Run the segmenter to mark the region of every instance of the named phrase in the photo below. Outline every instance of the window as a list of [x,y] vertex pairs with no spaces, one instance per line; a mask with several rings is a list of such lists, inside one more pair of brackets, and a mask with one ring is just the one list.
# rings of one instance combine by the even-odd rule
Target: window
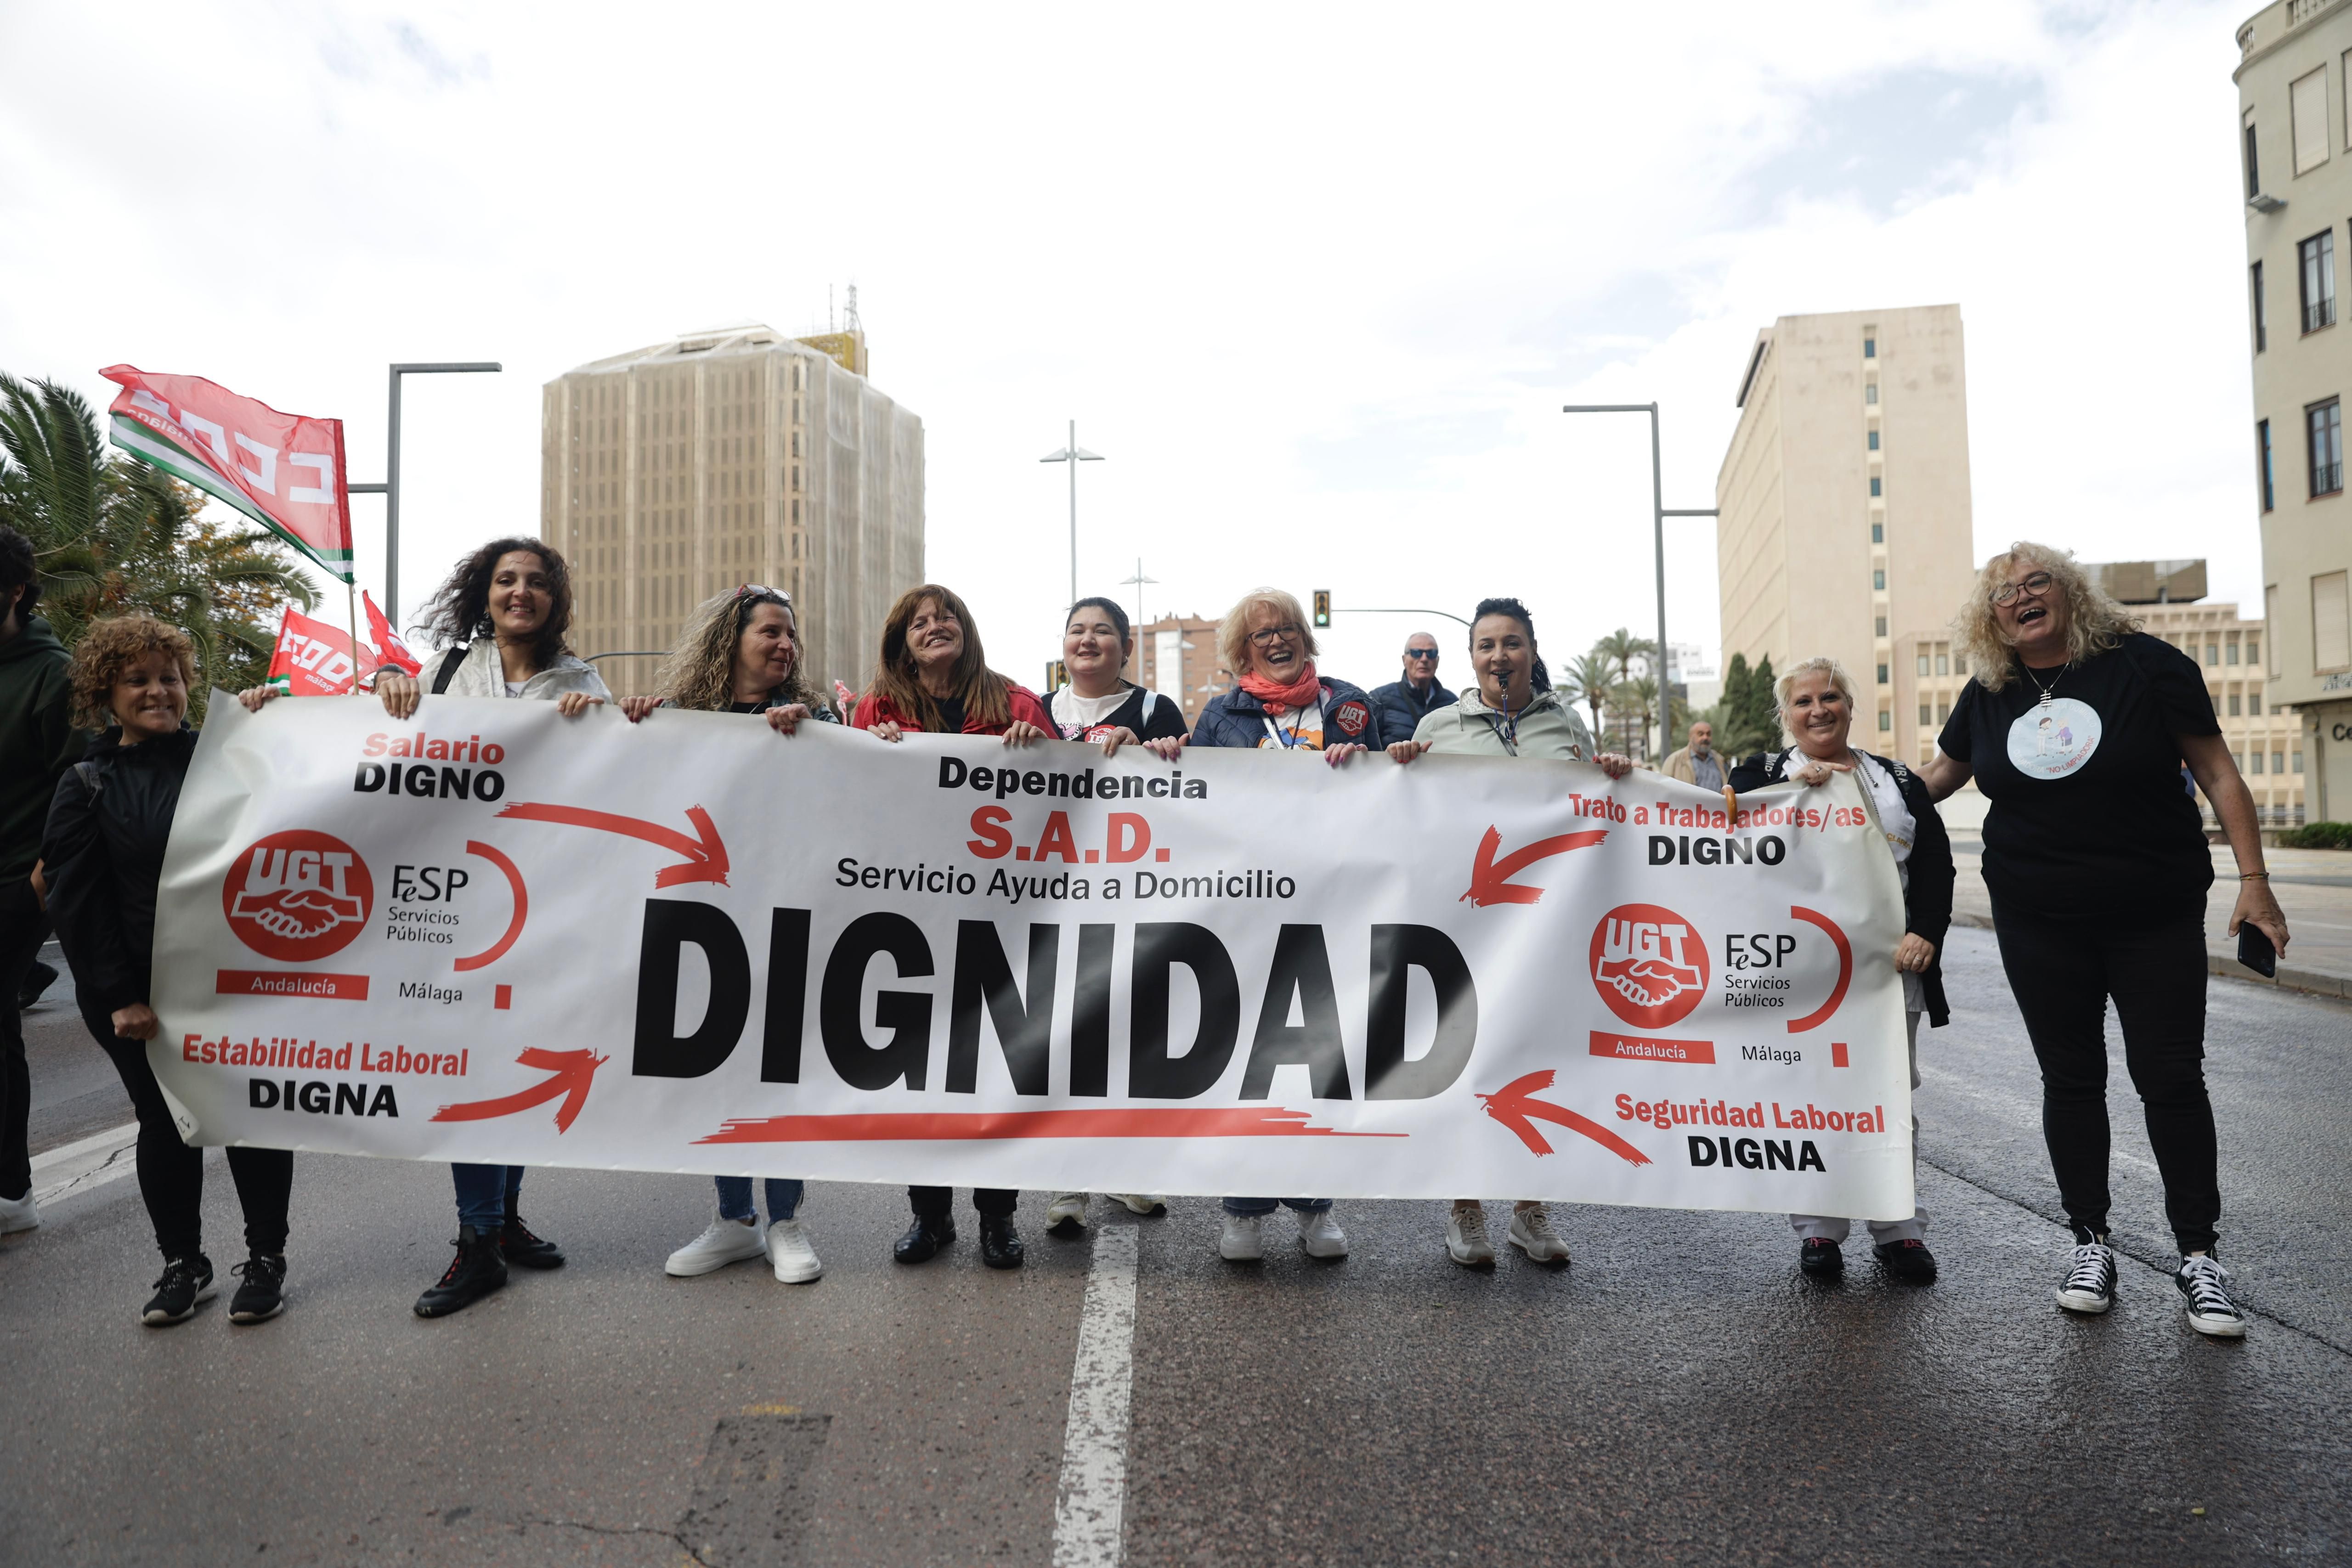
[[2258,261],[2251,266],[2251,279],[2254,345],[2255,352],[2260,353],[2266,350],[2266,314],[2263,264]]
[[1871,451],[1880,450],[1880,433],[1874,429],[1867,432],[1867,449]]
[[1864,392],[1865,395],[1865,404],[1870,405],[1875,405],[1878,402],[1878,385],[1873,382],[1865,384]]
[[1874,635],[1882,639],[1887,636],[1887,618],[1882,615],[1875,618]]
[[2315,674],[2352,667],[2352,604],[2347,604],[2347,573],[2340,571],[2310,579]]
[[1886,587],[1886,575],[1884,569],[1874,569],[1874,590],[1883,591]]
[[1880,522],[1874,522],[1871,526],[1871,542],[1874,545],[1883,544],[1885,536],[1885,525]]
[[1890,683],[1891,675],[1891,666],[1886,663],[1882,662],[1876,664],[1876,674],[1877,684],[1884,685]]
[[2258,422],[2258,478],[2261,509],[2264,514],[2273,510],[2275,502],[2270,422],[2266,419]]
[[2238,641],[2232,638],[2224,644],[2224,663],[2235,666],[2240,661],[2241,647]]
[[2274,750],[2269,754],[2270,765],[2270,772],[2273,774],[2284,773],[2284,753]]
[[2304,772],[2304,755],[2299,749],[2291,753],[2291,771],[2298,776]]
[[1924,727],[1932,723],[1930,704],[1927,702],[1920,702],[1917,712],[1919,725]]
[[2330,153],[2327,107],[2327,72],[2324,64],[2290,85],[2290,107],[2294,172],[2298,176],[2326,162]]
[[1881,708],[1877,716],[1879,732],[1884,733],[1892,732],[1892,709]]
[[2240,695],[2233,693],[2227,697],[2229,716],[2242,716],[2242,699]]
[[1879,497],[1883,496],[1883,481],[1880,476],[1873,476],[1869,481],[1869,492],[1872,497]]
[[2243,126],[2243,154],[2246,196],[2250,200],[2261,193],[2255,124],[2250,119]]
[[2333,271],[2333,235],[2331,228],[2298,243],[2303,332],[2306,334],[2331,326],[2335,320],[2335,293]]
[[2205,644],[2205,664],[2209,666],[2216,666],[2220,664],[2218,644],[2209,643]]
[[1930,656],[1925,653],[1920,653],[1916,659],[1916,674],[1923,678],[1930,674]]
[[2340,405],[2336,398],[2306,409],[2310,467],[2310,495],[2315,497],[2341,491],[2343,479],[2343,463]]
[[2259,716],[2263,714],[2263,699],[2259,691],[2248,695],[2248,711],[2251,716]]
[[1875,340],[1872,337],[1866,337],[1864,340],[1863,354],[1865,359],[1875,359]]

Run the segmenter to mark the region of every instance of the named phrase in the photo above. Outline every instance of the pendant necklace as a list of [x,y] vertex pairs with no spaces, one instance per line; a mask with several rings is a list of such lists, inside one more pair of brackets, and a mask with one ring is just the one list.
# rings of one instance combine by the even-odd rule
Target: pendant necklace
[[2021,663],[2021,666],[2040,693],[2038,707],[2045,713],[2053,706],[2054,688],[2071,664],[2062,666],[2047,686],[2043,686],[2032,670]]

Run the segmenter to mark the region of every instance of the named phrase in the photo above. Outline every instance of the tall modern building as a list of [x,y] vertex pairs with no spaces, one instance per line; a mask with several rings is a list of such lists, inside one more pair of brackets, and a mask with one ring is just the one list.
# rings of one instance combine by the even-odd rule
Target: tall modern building
[[1193,616],[1167,616],[1136,628],[1136,647],[1126,670],[1127,675],[1180,705],[1188,725],[1196,722],[1206,701],[1230,686],[1234,675],[1223,669],[1217,645],[1219,622]]
[[[896,595],[924,579],[924,454],[921,421],[869,384],[861,330],[799,340],[755,325],[686,336],[579,367],[543,387],[542,532],[573,563],[578,607],[572,641],[583,654],[668,649],[695,603],[748,581],[783,589],[795,603],[811,676],[862,688],[876,659],[883,619]],[[621,695],[648,690],[657,660],[641,657],[602,661],[605,681]]]
[[1722,653],[1770,658],[1777,671],[1811,655],[1835,655],[1858,685],[1855,743],[1909,760],[1926,760],[1937,729],[1915,715],[1946,709],[1967,675],[1929,649],[1927,675],[1911,679],[1897,700],[1897,661],[1920,640],[1944,637],[1975,579],[1962,330],[1958,307],[1946,305],[1782,318],[1759,332],[1738,387],[1738,423],[1717,479]]
[[2341,325],[2336,293],[2338,255],[2352,232],[2352,5],[2339,0],[2278,0],[2239,28],[2240,153],[2246,208],[2247,299],[2252,361],[2254,489],[2262,522],[2269,695],[2300,714],[2310,765],[2305,779],[2310,813],[2315,820],[2352,819],[2352,508],[2346,500],[2342,397],[2352,383],[2352,326]]

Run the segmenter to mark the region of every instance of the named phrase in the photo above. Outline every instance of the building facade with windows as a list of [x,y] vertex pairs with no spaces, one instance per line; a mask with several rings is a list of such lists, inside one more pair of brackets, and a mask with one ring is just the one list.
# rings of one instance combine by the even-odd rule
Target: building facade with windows
[[1126,672],[1128,677],[1179,704],[1188,724],[1196,723],[1203,705],[1229,686],[1234,676],[1222,668],[1217,644],[1219,622],[1193,616],[1169,616],[1136,628],[1136,647]]
[[[810,676],[863,689],[877,653],[882,622],[896,595],[924,580],[924,455],[922,423],[868,382],[862,330],[800,340],[757,325],[690,335],[579,367],[543,386],[541,533],[572,562],[576,609],[572,642],[582,654],[668,650],[695,603],[746,582],[772,585],[793,599]],[[604,659],[598,666],[616,695],[650,691],[656,658]]]
[[[1769,656],[1777,671],[1814,654],[1837,656],[1859,687],[1854,744],[1906,759],[1923,758],[1937,733],[1933,717],[1966,676],[1951,673],[1948,628],[1975,577],[1961,314],[1958,306],[1948,305],[1782,318],[1759,333],[1738,384],[1739,420],[1717,477],[1718,559],[1723,655]],[[1915,675],[1923,650],[1928,674]]]
[[2300,716],[2313,820],[2352,819],[2352,507],[2346,501],[2342,398],[2352,387],[2352,326],[2343,323],[2337,280],[2352,222],[2352,0],[2280,0],[2257,13],[2239,29],[2240,151],[2245,216],[2253,398],[2252,457],[2264,562],[2263,674],[2272,703],[2293,707]]

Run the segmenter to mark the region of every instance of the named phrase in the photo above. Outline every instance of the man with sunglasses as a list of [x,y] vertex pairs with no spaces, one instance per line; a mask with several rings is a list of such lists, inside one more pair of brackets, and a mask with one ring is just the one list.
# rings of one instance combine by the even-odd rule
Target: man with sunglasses
[[1410,737],[1424,716],[1454,705],[1458,696],[1436,681],[1440,654],[1435,638],[1427,632],[1415,632],[1406,639],[1402,656],[1402,679],[1376,688],[1370,695],[1380,716],[1381,733],[1391,737]]

